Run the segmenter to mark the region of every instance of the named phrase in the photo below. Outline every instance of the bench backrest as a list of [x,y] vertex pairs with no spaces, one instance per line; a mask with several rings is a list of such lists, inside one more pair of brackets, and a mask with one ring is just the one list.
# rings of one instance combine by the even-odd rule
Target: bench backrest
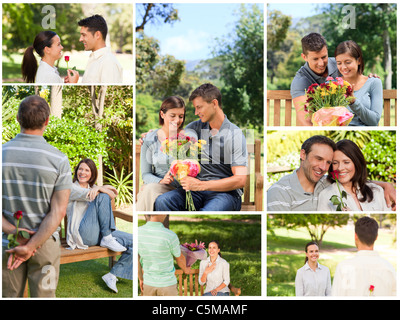
[[192,269],[190,270],[190,274],[186,275],[184,275],[183,271],[180,269],[175,271],[175,274],[178,278],[178,291],[180,296],[196,296],[203,295],[204,291],[204,286],[199,284],[199,269]]
[[[267,105],[266,109],[267,115],[267,126],[287,126],[296,125],[292,123],[295,118],[295,110],[292,106],[292,99],[289,90],[267,90]],[[383,90],[383,126],[397,125],[397,90]],[[395,118],[394,119],[391,124],[391,118]],[[273,115],[271,114],[273,109]]]
[[[246,184],[244,188],[243,202],[242,203],[242,210],[246,211],[248,210],[255,211],[253,210],[262,211],[262,195],[258,192],[256,197],[257,182],[258,183],[260,182],[256,180],[257,175],[261,175],[261,139],[255,139],[253,143],[247,144],[249,171],[248,169],[249,174],[247,176]],[[135,184],[136,190],[136,198],[137,200],[137,195],[140,189],[140,181],[141,177],[140,164],[140,158],[141,146],[136,144],[136,152],[135,156],[136,166],[136,180]],[[255,195],[252,198],[251,195]]]

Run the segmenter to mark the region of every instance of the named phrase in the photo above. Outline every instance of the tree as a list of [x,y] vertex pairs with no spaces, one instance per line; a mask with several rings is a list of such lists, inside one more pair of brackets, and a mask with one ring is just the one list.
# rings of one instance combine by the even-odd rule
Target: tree
[[159,3],[141,3],[136,5],[136,14],[138,19],[138,23],[136,27],[136,32],[140,31],[144,31],[145,25],[149,23],[172,23],[179,20],[178,14],[178,10],[174,9],[173,4]]
[[263,126],[263,95],[264,89],[263,82],[264,59],[263,55],[264,43],[263,11],[255,4],[250,7],[242,4],[239,11],[239,17],[235,27],[232,33],[222,39],[216,39],[220,44],[218,48],[214,51],[214,56],[218,56],[222,60],[221,75],[221,79],[223,79],[223,87],[221,88],[222,98],[222,106],[225,113],[230,115],[230,120],[239,125],[246,126],[250,125],[260,128]]
[[285,227],[288,229],[294,229],[298,228],[305,227],[309,233],[312,241],[316,241],[318,244],[321,244],[326,233],[330,228],[340,227],[347,224],[349,220],[349,215],[345,214],[272,214],[270,220],[270,227]]

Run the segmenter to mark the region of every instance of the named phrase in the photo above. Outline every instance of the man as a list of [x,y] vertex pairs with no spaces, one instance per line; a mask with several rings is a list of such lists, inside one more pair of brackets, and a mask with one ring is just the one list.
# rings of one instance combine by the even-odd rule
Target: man
[[[89,60],[82,79],[82,83],[122,83],[123,73],[122,67],[105,43],[108,30],[107,24],[104,18],[99,15],[95,15],[81,20],[77,23],[81,28],[79,41],[84,44],[85,51],[93,51],[90,55]],[[69,82],[77,82],[79,75],[77,72],[69,69],[68,72],[73,73],[73,77],[70,77]]]
[[[43,137],[44,132],[48,124],[50,111],[48,104],[44,99],[38,96],[29,96],[22,101],[19,107],[17,117],[21,130],[15,138],[3,145],[2,184],[3,195],[2,208],[3,254],[3,278],[2,287],[3,297],[22,297],[27,279],[29,279],[30,292],[32,297],[55,297],[55,292],[58,280],[60,256],[60,243],[57,229],[66,212],[72,181],[68,158],[58,150],[47,143]],[[12,214],[17,211],[23,211],[23,216],[18,226],[30,231],[32,237],[28,240],[18,237],[19,245],[7,251],[7,235],[16,233],[16,224]]]
[[[302,144],[300,155],[300,167],[291,174],[283,177],[269,188],[267,192],[267,211],[317,211],[319,193],[331,183],[325,177],[333,158],[333,154],[336,149],[335,143],[330,139],[321,135],[317,135],[309,138]],[[373,182],[384,188],[385,198],[389,208],[392,202],[395,202],[396,196],[396,191],[390,183],[375,181]]]
[[190,268],[186,266],[186,258],[181,252],[179,240],[176,234],[172,231],[164,227],[163,223],[167,215],[146,215],[148,221],[145,225],[138,228],[138,274],[141,291],[144,296],[178,296],[177,285],[177,280],[175,275],[174,258],[179,266],[187,275],[190,271]]
[[301,67],[296,74],[291,84],[290,90],[297,117],[297,125],[312,125],[310,118],[305,119],[306,114],[304,110],[304,104],[306,101],[305,91],[311,84],[316,83],[320,84],[325,82],[327,77],[330,76],[334,78],[341,76],[337,67],[335,58],[328,58],[328,51],[327,44],[323,36],[317,33],[310,33],[310,34],[302,38],[302,52],[301,56],[305,62],[304,66]]
[[378,235],[378,224],[375,219],[365,216],[357,220],[355,227],[355,244],[358,250],[355,256],[338,264],[336,268],[332,289],[332,295],[337,296],[396,296],[396,272],[393,266],[379,255],[374,249],[374,244]]
[[211,84],[204,84],[193,91],[189,99],[195,108],[195,114],[201,119],[186,126],[185,131],[193,130],[199,138],[205,140],[207,144],[201,154],[201,171],[197,177],[184,177],[180,182],[182,187],[163,194],[156,199],[155,206],[155,211],[185,211],[186,191],[191,191],[196,210],[205,211],[240,211],[242,190],[245,184],[247,175],[247,153],[246,140],[241,130],[227,119],[222,109],[221,93],[218,88]]

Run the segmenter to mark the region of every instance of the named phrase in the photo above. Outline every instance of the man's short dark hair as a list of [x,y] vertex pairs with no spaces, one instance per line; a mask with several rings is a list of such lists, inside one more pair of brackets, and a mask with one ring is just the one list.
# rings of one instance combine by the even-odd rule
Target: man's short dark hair
[[96,14],[90,17],[83,19],[78,22],[78,25],[82,27],[87,27],[90,32],[94,35],[95,32],[100,31],[105,42],[107,34],[108,33],[108,29],[107,24],[105,20],[102,16]]
[[322,135],[316,135],[309,138],[305,141],[303,143],[301,147],[302,151],[304,148],[306,156],[311,151],[312,145],[317,144],[322,144],[330,146],[334,152],[336,149],[336,145],[334,141],[327,137]]
[[359,240],[364,244],[369,245],[367,246],[372,246],[376,240],[377,239],[379,226],[376,220],[370,217],[366,216],[363,217],[359,219],[358,219],[356,223],[355,224],[355,233],[356,233]]
[[320,51],[325,47],[327,47],[327,44],[325,39],[321,34],[317,33],[311,33],[301,39],[302,47],[302,51],[304,55],[307,55],[309,51],[315,52],[319,52]]
[[195,98],[200,97],[204,99],[207,103],[211,103],[212,100],[216,99],[218,102],[220,108],[222,108],[222,96],[220,90],[215,86],[209,83],[207,83],[202,85],[196,89],[192,92],[189,98],[189,101],[192,102]]
[[21,128],[34,130],[43,128],[44,125],[50,114],[50,109],[48,104],[46,100],[36,95],[26,97],[20,104],[18,111],[18,121],[21,127]]

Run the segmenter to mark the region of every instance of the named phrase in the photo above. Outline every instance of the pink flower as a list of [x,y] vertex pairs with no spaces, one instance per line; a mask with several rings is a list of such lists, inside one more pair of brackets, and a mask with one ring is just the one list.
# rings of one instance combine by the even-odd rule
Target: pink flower
[[342,78],[341,77],[337,77],[336,79],[339,85],[343,86],[344,84],[344,82]]
[[326,79],[326,81],[330,81],[335,79],[334,78],[330,76],[329,75]]

